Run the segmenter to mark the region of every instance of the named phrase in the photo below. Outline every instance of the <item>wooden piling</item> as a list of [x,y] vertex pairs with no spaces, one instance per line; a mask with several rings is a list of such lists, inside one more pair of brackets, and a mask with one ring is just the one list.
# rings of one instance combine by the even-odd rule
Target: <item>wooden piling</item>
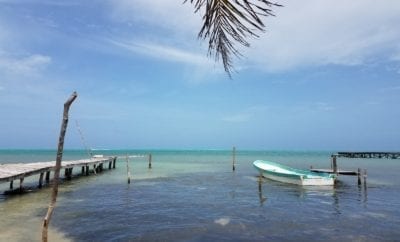
[[336,155],[332,156],[332,161],[333,169],[333,173],[337,175],[338,171],[337,164],[337,159],[336,161],[337,157],[335,156]]
[[44,173],[42,173],[44,172],[40,173],[39,182],[38,188],[42,188],[43,182]]
[[367,180],[367,171],[368,170],[364,169],[364,176],[363,174],[364,181],[364,185],[366,188]]
[[50,171],[48,171],[47,170],[45,179],[46,183],[49,183],[50,179]]
[[110,161],[109,164],[109,169],[113,168],[112,167],[112,161]]
[[85,166],[82,166],[81,169],[81,174],[84,175],[85,173]]
[[117,157],[114,157],[113,162],[113,169],[115,169],[116,161]]
[[235,171],[235,167],[236,155],[236,147],[234,146],[232,150],[232,170]]
[[14,189],[13,188],[13,180],[11,180],[10,183],[10,190]]
[[358,168],[357,176],[358,180],[358,185],[361,185],[361,170],[362,169]]
[[[126,155],[126,159],[127,173],[127,179],[129,185],[131,181],[131,176],[129,164],[129,157],[130,156]],[[151,168],[150,166],[149,168]]]
[[23,185],[24,177],[23,177],[21,178],[20,179],[20,183],[19,190],[20,194],[23,190]]
[[85,173],[87,177],[89,174],[89,165],[86,165],[85,168]]
[[151,169],[152,167],[152,154],[149,154],[148,157],[148,163],[149,161],[148,168]]

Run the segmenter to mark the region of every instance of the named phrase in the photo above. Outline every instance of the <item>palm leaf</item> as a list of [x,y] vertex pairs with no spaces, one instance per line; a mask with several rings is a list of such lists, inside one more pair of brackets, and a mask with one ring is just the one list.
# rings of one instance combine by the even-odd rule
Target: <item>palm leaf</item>
[[203,16],[203,24],[199,32],[198,37],[204,39],[208,39],[209,48],[208,49],[208,54],[214,57],[217,62],[221,58],[225,70],[230,77],[233,70],[232,56],[238,57],[242,56],[236,47],[235,42],[246,47],[251,46],[247,40],[248,37],[259,37],[256,31],[265,32],[265,26],[261,18],[274,15],[271,8],[275,6],[283,6],[266,0],[185,0],[184,3],[189,2],[194,4],[195,12],[199,12],[205,6],[205,13]]

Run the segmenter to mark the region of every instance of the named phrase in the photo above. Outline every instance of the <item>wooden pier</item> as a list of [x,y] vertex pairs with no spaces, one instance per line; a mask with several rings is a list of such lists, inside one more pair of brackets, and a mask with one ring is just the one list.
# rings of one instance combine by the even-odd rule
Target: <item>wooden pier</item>
[[[43,184],[43,180],[45,179],[45,182],[49,182],[50,178],[50,173],[55,170],[56,161],[51,161],[47,162],[23,163],[0,164],[0,183],[10,182],[10,189],[13,189],[13,184],[14,180],[20,180],[20,185],[19,187],[22,192],[23,186],[23,182],[25,178],[31,176],[40,174],[39,179],[39,183],[38,187],[41,188]],[[92,172],[96,174],[104,170],[104,166],[108,165],[108,169],[115,168],[116,162],[117,157],[93,157],[89,159],[85,159],[70,161],[62,161],[62,165],[61,168],[65,170],[64,174],[66,179],[72,179],[72,174],[73,168],[77,167],[81,167],[81,173],[85,175],[89,175],[92,166]]]
[[332,155],[332,156],[349,158],[379,158],[379,159],[383,158],[392,159],[400,159],[400,152],[339,152],[337,153]]

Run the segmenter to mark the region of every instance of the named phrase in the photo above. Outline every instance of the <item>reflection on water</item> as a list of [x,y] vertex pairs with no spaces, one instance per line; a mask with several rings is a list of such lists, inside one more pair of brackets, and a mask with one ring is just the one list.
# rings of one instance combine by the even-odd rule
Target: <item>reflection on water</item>
[[[314,202],[324,204],[332,204],[333,212],[338,215],[342,213],[340,206],[340,198],[343,197],[345,205],[348,203],[347,199],[350,199],[358,201],[366,207],[368,200],[368,187],[366,183],[358,184],[349,184],[345,182],[338,180],[334,186],[302,186],[291,184],[283,183],[268,179],[263,177],[259,175],[257,176],[258,192],[258,196],[259,202],[261,206],[267,201],[267,192],[263,191],[263,186],[278,187],[286,192],[285,195],[288,196],[293,196],[297,197],[301,199],[308,199]],[[331,201],[330,201],[325,198],[331,198]]]

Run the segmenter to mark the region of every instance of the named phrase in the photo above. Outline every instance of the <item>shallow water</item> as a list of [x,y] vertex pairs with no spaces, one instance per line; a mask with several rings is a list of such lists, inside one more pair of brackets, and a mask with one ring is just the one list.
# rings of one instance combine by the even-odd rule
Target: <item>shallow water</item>
[[[231,151],[136,151],[117,150],[96,152],[116,155],[153,153],[152,170],[147,169],[147,157],[130,158],[130,165],[133,178],[131,184],[127,184],[126,160],[122,158],[118,159],[116,170],[107,170],[101,174],[74,178],[70,181],[64,181],[59,190],[59,197],[51,225],[51,236],[54,240],[101,241],[254,241],[277,240],[291,241],[295,240],[352,241],[396,241],[400,235],[400,180],[396,174],[399,169],[399,160],[347,159],[338,159],[339,167],[345,169],[356,169],[360,167],[368,170],[367,186],[358,186],[356,177],[340,177],[340,183],[335,187],[304,187],[276,182],[264,179],[260,183],[251,162],[257,159],[267,159],[299,168],[307,168],[311,165],[324,168],[329,167],[330,152],[239,151],[237,155],[236,171],[232,173]],[[41,222],[49,202],[50,186],[24,195],[0,195],[0,240],[10,239],[14,241],[39,240]],[[10,152],[0,151],[0,163],[13,162],[29,162],[33,160],[54,160],[55,151],[42,151]],[[86,154],[82,151],[66,151],[65,159],[84,158]],[[38,180],[35,176],[28,182],[33,188]],[[8,184],[0,184],[1,191],[7,190]],[[74,171],[77,177],[79,171]]]

